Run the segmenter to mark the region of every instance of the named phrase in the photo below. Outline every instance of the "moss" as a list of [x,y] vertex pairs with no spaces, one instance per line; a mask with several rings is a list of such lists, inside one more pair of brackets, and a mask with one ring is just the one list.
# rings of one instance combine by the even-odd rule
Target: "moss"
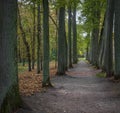
[[9,90],[7,94],[6,93],[6,97],[5,97],[1,106],[0,113],[12,113],[12,111],[14,111],[18,108],[19,108],[22,102],[19,94],[18,86],[17,85],[13,85]]
[[106,76],[106,73],[105,72],[101,72],[95,75],[98,77],[103,78],[107,77]]

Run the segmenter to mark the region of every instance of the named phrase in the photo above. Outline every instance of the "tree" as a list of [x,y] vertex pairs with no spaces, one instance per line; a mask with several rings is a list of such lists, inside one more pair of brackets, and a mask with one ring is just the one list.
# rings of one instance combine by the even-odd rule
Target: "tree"
[[38,1],[37,6],[37,17],[38,15],[37,20],[37,25],[38,23],[37,28],[37,73],[40,73],[40,69],[41,71],[40,66],[40,50],[41,50],[40,46],[41,42],[40,43],[41,39],[40,40],[41,32],[41,22],[40,9],[40,1]]
[[76,65],[77,61],[77,34],[76,21],[76,6],[77,8],[76,4],[77,6],[76,2],[74,2],[73,11],[73,63],[75,63]]
[[19,94],[18,81],[17,64],[17,25],[17,0],[1,0],[0,3],[0,39],[0,75],[0,113],[10,113],[16,109],[17,108],[18,108],[21,102],[20,96]]
[[21,18],[19,8],[18,9],[18,17],[19,27],[21,31],[22,35],[22,37],[24,44],[26,48],[26,52],[28,60],[28,71],[31,71],[31,60],[30,47],[26,39],[26,34],[24,30],[21,22]]
[[120,78],[120,32],[119,34],[120,30],[120,20],[119,22],[120,18],[120,6],[119,8],[120,4],[120,1],[119,0],[115,0],[115,23],[114,36],[114,40],[115,54],[115,79],[116,79]]
[[71,27],[72,23],[72,17],[71,4],[68,6],[68,49],[69,53],[68,51],[69,59],[69,68],[73,67],[72,66],[72,48],[71,50],[72,44],[71,46],[72,40],[71,30],[72,26]]
[[59,20],[58,35],[58,66],[57,75],[64,75],[65,73],[66,64],[65,59],[66,61],[65,53],[66,49],[65,51],[66,47],[65,46],[65,38],[66,40],[65,33],[65,6],[64,5],[60,7],[59,10]]
[[33,31],[32,44],[32,69],[34,69],[35,61],[35,48],[36,34],[36,25],[35,27],[36,23],[36,17],[35,19],[36,15],[36,8],[35,10],[36,6],[35,8],[36,3],[37,2],[33,1]]
[[42,86],[44,87],[48,86],[52,86],[50,81],[49,70],[49,4],[48,0],[43,0],[43,79]]
[[92,12],[93,10],[92,14],[93,13],[92,23],[93,22],[92,36],[91,38],[92,48],[92,52],[91,50],[92,54],[92,58],[91,63],[97,67],[98,67],[98,50],[99,36],[99,32],[100,18],[100,10],[99,5],[100,7],[100,2],[99,1],[95,1],[93,4],[93,6],[97,7],[95,9],[93,8]]
[[[91,37],[90,44],[90,63],[96,66],[97,67],[99,67],[99,62],[97,61],[102,61],[101,58],[103,57],[97,58],[99,57],[98,54],[102,55],[102,51],[101,50],[104,50],[99,48],[103,47],[102,48],[104,47],[101,45],[105,45],[101,43],[102,41],[102,37],[100,38],[99,36],[101,27],[101,23],[102,23],[106,6],[106,2],[104,0],[100,1],[102,0],[93,0],[89,1],[85,0],[82,4],[83,11],[82,12],[83,17],[84,15],[84,20],[83,20],[85,24],[84,25],[86,29],[85,30],[89,35],[89,32]],[[100,52],[99,51],[100,49]]]
[[107,26],[104,28],[107,28],[103,30],[105,30],[105,37],[103,38],[105,38],[104,42],[105,46],[104,55],[104,63],[106,74],[107,77],[111,77],[113,72],[113,25],[114,11],[114,0],[107,0],[107,6],[106,19],[105,23],[106,22],[105,24]]

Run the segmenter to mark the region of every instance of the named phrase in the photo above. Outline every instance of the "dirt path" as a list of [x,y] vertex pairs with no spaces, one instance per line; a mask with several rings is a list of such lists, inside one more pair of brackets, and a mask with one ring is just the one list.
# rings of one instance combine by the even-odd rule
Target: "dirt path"
[[54,77],[52,80],[53,85],[54,83],[55,88],[49,89],[46,92],[38,93],[32,96],[28,97],[23,97],[23,99],[25,102],[29,107],[29,109],[22,109],[17,113],[120,113],[120,83],[114,83],[104,78],[99,78],[95,76],[99,71],[92,68],[90,65],[83,61],[82,61],[75,65],[75,68],[69,70],[69,72],[67,74],[70,76]]

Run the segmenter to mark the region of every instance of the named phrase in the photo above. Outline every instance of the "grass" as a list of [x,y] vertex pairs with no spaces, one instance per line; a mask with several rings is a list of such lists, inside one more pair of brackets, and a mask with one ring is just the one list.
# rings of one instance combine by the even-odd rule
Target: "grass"
[[107,77],[106,76],[106,73],[105,72],[101,72],[95,75],[98,77],[103,78]]
[[18,66],[18,72],[19,74],[24,72],[28,70],[28,66],[23,66],[23,65],[19,63]]
[[[26,71],[28,71],[28,65],[27,62],[25,66],[23,66],[22,63],[18,63],[18,74],[20,74]],[[50,61],[50,69],[55,68],[55,61]],[[35,66],[36,68],[36,63]]]

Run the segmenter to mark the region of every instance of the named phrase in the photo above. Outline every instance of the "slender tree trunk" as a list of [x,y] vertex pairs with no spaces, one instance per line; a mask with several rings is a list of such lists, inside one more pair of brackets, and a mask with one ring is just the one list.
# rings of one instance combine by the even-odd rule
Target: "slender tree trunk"
[[65,34],[65,7],[63,6],[64,7],[60,7],[59,12],[59,21],[58,36],[58,68],[57,75],[64,75],[65,73],[66,68],[65,70],[66,65],[65,67],[66,63],[65,65],[65,58],[66,60],[65,55],[65,50],[66,52],[65,47],[65,37],[66,39]]
[[21,63],[22,62],[21,53],[21,42],[20,37],[16,38],[18,39],[18,62]]
[[92,35],[92,42],[91,40],[92,44],[92,64],[96,66],[98,66],[98,44],[99,32],[99,28],[93,28]]
[[[67,43],[66,31],[63,32],[65,33],[64,43],[65,42],[65,48],[64,47],[65,51],[64,51],[64,55],[65,55],[65,71],[67,71],[68,70],[68,43]],[[65,25],[64,25],[65,26]],[[64,28],[65,28],[65,27]]]
[[41,26],[40,21],[41,23],[40,10],[40,1],[38,1],[38,5],[37,3],[38,7],[37,14],[38,12],[37,16],[38,14],[37,21],[38,21],[37,24],[38,22],[37,28],[37,32],[38,30],[37,35],[37,73],[39,74],[41,69],[40,68],[40,49],[41,51],[40,46],[40,42],[41,44],[40,40],[42,40],[40,38],[41,34],[40,36],[41,32]]
[[40,65],[42,71],[43,69],[43,56],[41,54],[40,60],[41,59],[40,64],[41,66]]
[[[56,36],[55,40],[56,46],[56,51],[55,64],[55,68],[57,68],[57,64],[58,56],[58,28],[57,26],[56,33],[55,32]],[[58,26],[58,10],[56,10],[56,23]]]
[[19,7],[18,10],[18,16],[19,22],[18,20],[19,24],[19,27],[21,31],[22,35],[22,37],[24,44],[26,48],[26,52],[28,60],[28,71],[31,71],[31,61],[30,48],[28,43],[26,39],[26,35],[23,29],[21,22],[21,18],[19,10]]
[[115,25],[114,36],[115,34],[114,40],[115,46],[114,44],[115,48],[115,79],[119,79],[120,77],[120,20],[119,22],[120,18],[120,0],[115,0]]
[[99,45],[99,49],[98,47],[99,51],[98,55],[99,54],[98,60],[98,64],[99,68],[102,68],[102,59],[104,48],[104,38],[103,40],[104,35],[105,23],[106,19],[105,21],[106,14],[105,12],[103,23],[102,26],[100,33]]
[[73,14],[73,63],[76,64],[78,60],[77,59],[77,32],[76,19],[76,3],[74,3]]
[[[90,40],[87,44],[86,53],[86,60],[90,61],[90,57],[89,54],[90,50],[89,52],[90,44]],[[88,36],[90,37],[89,33]]]
[[0,113],[10,113],[12,112],[18,108],[21,102],[20,96],[19,93],[18,79],[17,62],[17,25],[17,0],[0,0]]
[[[102,36],[100,41],[102,42],[101,43],[99,53],[99,67],[104,71],[105,71],[104,66],[103,58],[104,54],[104,50],[105,48],[104,45],[105,47],[104,40],[104,33],[103,36]],[[99,42],[99,43],[100,43],[100,42]]]
[[71,44],[72,38],[71,34],[71,30],[72,26],[71,27],[72,23],[72,17],[71,10],[71,6],[69,6],[68,11],[68,50],[69,62],[68,61],[69,65],[68,63],[69,67],[70,68],[74,67],[72,65],[72,51],[71,46],[72,48]]
[[[92,56],[91,63],[97,67],[98,69],[98,60],[99,48],[98,43],[99,45],[98,41],[99,43],[99,32],[100,18],[100,9],[97,9],[93,11],[94,19],[93,18],[93,23],[94,27],[92,31],[92,36],[91,40],[92,46]],[[100,3],[101,2],[97,1],[93,4],[96,6],[100,5]]]
[[35,10],[35,0],[33,3],[33,32],[32,45],[32,69],[34,69],[35,63],[35,39],[36,41],[35,36],[36,38],[35,34],[36,36],[36,29],[35,25],[36,23],[35,18],[36,20],[35,15],[36,17]]
[[44,87],[48,86],[52,86],[50,81],[49,68],[49,4],[48,0],[43,0],[43,30],[44,28],[43,35],[43,41],[44,39],[43,44],[43,79],[42,86]]

